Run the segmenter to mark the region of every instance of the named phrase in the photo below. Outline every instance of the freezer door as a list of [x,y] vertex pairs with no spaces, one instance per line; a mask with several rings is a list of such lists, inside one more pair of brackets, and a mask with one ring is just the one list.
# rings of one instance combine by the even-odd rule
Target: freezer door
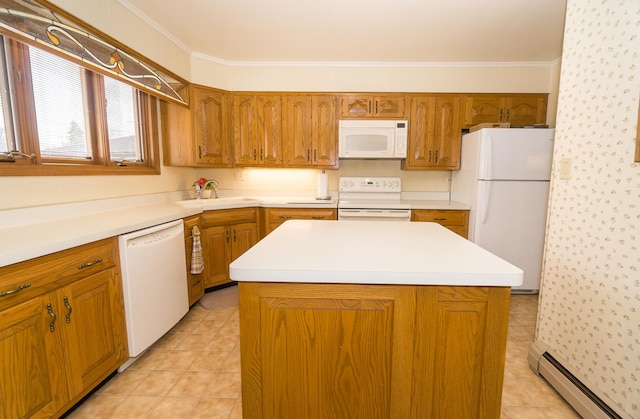
[[470,239],[481,247],[525,271],[523,285],[512,288],[517,292],[536,292],[539,288],[545,231],[549,182],[511,181],[480,181],[478,185],[478,200],[472,215],[470,230]]
[[487,180],[550,180],[554,133],[554,129],[482,129],[479,138],[480,143],[479,166],[478,179]]

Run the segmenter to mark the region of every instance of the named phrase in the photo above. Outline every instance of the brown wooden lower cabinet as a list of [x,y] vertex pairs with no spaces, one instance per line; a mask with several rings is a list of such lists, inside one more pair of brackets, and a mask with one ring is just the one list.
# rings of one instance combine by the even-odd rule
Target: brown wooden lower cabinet
[[[191,264],[193,248],[193,230],[196,226],[201,235],[200,220],[200,216],[197,215],[183,219],[184,225],[185,248],[186,262],[187,283],[189,303],[190,306],[196,303],[204,294],[204,272],[197,274],[191,274]],[[205,251],[203,247],[203,257]]]
[[241,282],[239,286],[243,415],[247,418],[306,418],[499,418],[500,414],[510,295],[509,287],[459,287],[437,286],[266,283]]
[[121,279],[118,269],[117,238],[92,243],[31,260],[0,268],[0,364],[0,418],[58,417],[117,369],[128,357]]
[[201,215],[202,235],[201,239],[204,251],[204,289],[210,288],[232,282],[229,276],[229,264],[258,242],[258,208],[246,208],[206,211]]
[[337,220],[337,209],[333,208],[264,208],[264,228],[263,237],[271,232],[286,221],[295,219],[312,220]]
[[469,210],[434,210],[414,209],[412,213],[411,221],[418,222],[435,222],[440,224],[452,231],[465,238],[468,238],[468,224]]

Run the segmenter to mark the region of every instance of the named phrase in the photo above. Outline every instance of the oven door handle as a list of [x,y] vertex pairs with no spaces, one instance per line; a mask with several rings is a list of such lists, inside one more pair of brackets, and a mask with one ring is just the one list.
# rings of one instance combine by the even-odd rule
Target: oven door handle
[[339,217],[346,218],[350,217],[354,218],[359,217],[359,218],[372,217],[398,218],[406,218],[410,217],[410,210],[346,210],[344,209],[339,211]]

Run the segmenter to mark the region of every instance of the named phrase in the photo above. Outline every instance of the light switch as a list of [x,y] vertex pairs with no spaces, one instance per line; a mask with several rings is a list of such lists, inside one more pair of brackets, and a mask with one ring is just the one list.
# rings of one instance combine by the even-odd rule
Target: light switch
[[560,179],[571,179],[572,160],[571,158],[562,158],[560,162]]
[[239,181],[244,181],[245,179],[244,175],[244,171],[235,171],[234,174],[234,180]]

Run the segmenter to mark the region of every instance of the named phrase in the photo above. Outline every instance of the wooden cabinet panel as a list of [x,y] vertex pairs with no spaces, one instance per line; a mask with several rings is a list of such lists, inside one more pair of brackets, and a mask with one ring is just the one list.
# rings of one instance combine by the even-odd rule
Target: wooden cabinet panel
[[280,95],[234,95],[232,106],[232,119],[235,162],[236,166],[255,166],[278,167],[282,166],[282,101]]
[[[185,249],[186,259],[187,285],[188,288],[189,304],[191,306],[204,295],[204,280],[203,282],[204,273],[196,274],[191,274],[191,265],[193,245],[193,228],[196,226],[201,233],[200,220],[200,216],[198,215],[187,218],[183,220],[184,224]],[[203,247],[203,257],[206,252],[206,248]],[[203,241],[201,236],[201,245],[203,245]]]
[[265,236],[274,230],[283,223],[288,220],[294,219],[317,220],[337,220],[337,210],[330,208],[325,209],[307,208],[264,208],[265,219],[263,236]]
[[[111,238],[31,260],[0,268],[0,292],[6,293],[0,297],[0,351],[3,355],[0,359],[0,412],[3,417],[58,417],[114,371],[128,358],[122,287],[118,270],[117,239]],[[24,288],[14,287],[15,283],[31,285]]]
[[241,282],[239,286],[243,400],[243,414],[253,418],[391,417],[404,418],[499,417],[500,413],[509,308],[510,287],[451,287],[441,286],[262,283]]
[[192,100],[193,133],[197,150],[196,160],[199,166],[230,167],[231,163],[229,141],[227,94],[216,90],[203,88],[194,88]]
[[161,114],[163,138],[163,161],[165,165],[174,166],[231,167],[232,162],[231,155],[228,115],[228,92],[201,86],[191,85],[191,104],[189,108],[173,103],[161,101]]
[[403,170],[454,170],[459,168],[460,158],[461,133],[460,118],[460,97],[456,95],[449,96],[441,95],[436,96],[410,95],[409,137],[407,157],[401,164]]
[[405,96],[401,95],[368,95],[343,95],[341,103],[341,117],[346,118],[362,118],[371,117],[393,119],[405,117]]
[[74,283],[57,292],[57,313],[59,326],[64,333],[68,375],[67,380],[72,397],[83,394],[85,389],[96,385],[127,359],[127,353],[124,312],[124,307],[117,270],[111,268]]
[[61,409],[69,398],[66,383],[64,359],[62,355],[62,343],[60,334],[50,332],[49,327],[50,317],[47,313],[46,306],[49,299],[37,297],[0,312],[0,352],[3,356],[0,360],[0,418],[22,418],[26,417],[43,418],[53,417],[55,412]]
[[241,209],[207,211],[202,214],[202,245],[206,250],[204,258],[205,269],[203,277],[203,284],[205,289],[231,282],[229,275],[229,264],[247,250],[258,242],[258,216],[256,208],[243,208]]
[[[411,417],[447,418],[456,417],[470,417],[470,412],[476,417],[500,417],[502,388],[509,306],[510,289],[498,287],[417,287],[417,298],[421,303],[417,305],[416,319],[415,340],[415,354],[413,368]],[[430,381],[424,377],[436,377]]]
[[547,94],[476,94],[472,95],[466,95],[464,99],[464,127],[468,128],[483,123],[508,123],[514,127],[539,124],[544,124],[546,120]]
[[440,224],[455,232],[465,238],[468,238],[468,222],[469,210],[432,210],[414,209],[412,212],[412,221],[419,222],[435,222]]
[[258,284],[242,282],[239,286],[240,304],[249,309],[240,311],[243,397],[243,413],[252,418],[351,418],[408,417],[410,397],[410,385],[412,344],[411,331],[415,306],[415,293],[411,287],[302,284]]
[[337,99],[336,95],[286,95],[286,127],[285,131],[286,143],[285,151],[286,155],[285,162],[288,167],[302,167],[337,168],[338,162],[338,152],[337,148],[338,140]]

